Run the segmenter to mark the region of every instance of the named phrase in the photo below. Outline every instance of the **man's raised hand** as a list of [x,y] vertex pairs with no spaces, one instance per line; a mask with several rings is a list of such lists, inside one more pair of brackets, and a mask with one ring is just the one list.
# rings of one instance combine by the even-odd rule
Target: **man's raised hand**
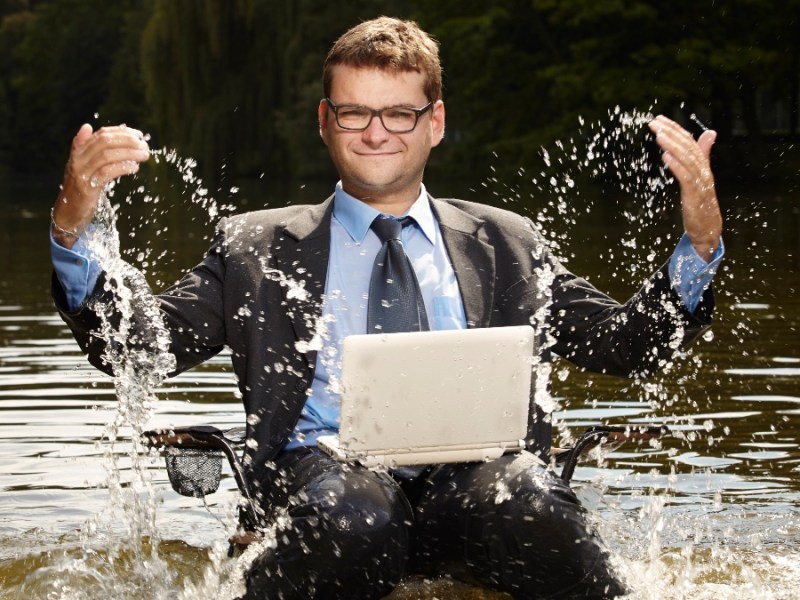
[[696,140],[681,126],[666,117],[659,115],[649,123],[649,127],[656,135],[656,141],[663,151],[663,160],[678,182],[680,187],[684,229],[699,256],[708,262],[720,244],[722,228],[722,219],[716,194],[714,178],[710,165],[710,151],[716,139],[716,132],[707,130]]
[[90,124],[83,124],[74,138],[60,191],[53,209],[53,220],[56,225],[53,230],[53,237],[60,245],[70,248],[94,217],[100,195],[107,184],[125,175],[137,173],[140,164],[149,158],[149,149],[142,132],[124,125],[104,127],[94,133]]

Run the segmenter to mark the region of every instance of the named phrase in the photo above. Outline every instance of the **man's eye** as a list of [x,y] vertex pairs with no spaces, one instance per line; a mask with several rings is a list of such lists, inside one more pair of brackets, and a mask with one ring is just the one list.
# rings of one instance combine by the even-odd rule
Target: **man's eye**
[[396,109],[390,109],[384,112],[384,116],[389,119],[400,121],[413,121],[415,118],[415,112],[405,109],[398,108]]
[[362,108],[354,107],[345,107],[339,109],[339,116],[346,118],[361,118],[367,115],[367,111]]

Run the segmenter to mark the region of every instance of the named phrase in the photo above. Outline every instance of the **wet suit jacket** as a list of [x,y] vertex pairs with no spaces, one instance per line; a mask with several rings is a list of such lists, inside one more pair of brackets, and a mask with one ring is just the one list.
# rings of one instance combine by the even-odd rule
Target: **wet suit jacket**
[[[252,481],[260,481],[265,465],[278,453],[295,426],[313,378],[318,345],[315,336],[328,267],[332,197],[317,205],[293,206],[247,213],[221,220],[206,258],[173,287],[158,296],[164,319],[172,337],[171,349],[177,360],[176,374],[200,363],[227,347],[231,348],[233,366],[247,415],[247,435],[253,443],[247,445],[245,463]],[[630,300],[621,305],[569,271],[555,258],[529,219],[501,209],[455,199],[430,199],[458,281],[469,328],[546,323],[546,328],[538,327],[539,346],[545,361],[554,353],[587,370],[628,377],[645,376],[656,371],[678,349],[690,344],[710,324],[714,301],[709,287],[694,314],[690,314],[670,284],[666,265],[656,272]],[[107,372],[111,369],[103,360],[104,341],[91,333],[99,327],[96,300],[108,296],[102,275],[94,291],[76,312],[68,312],[60,282],[53,276],[53,294],[58,309],[92,364]],[[527,443],[530,450],[546,458],[551,442],[551,426],[539,406],[531,413]],[[147,344],[147,334],[139,336]]]

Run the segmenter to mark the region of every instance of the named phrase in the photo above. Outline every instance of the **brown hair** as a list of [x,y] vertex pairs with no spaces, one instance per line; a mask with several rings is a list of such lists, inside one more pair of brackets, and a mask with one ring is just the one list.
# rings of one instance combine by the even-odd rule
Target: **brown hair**
[[425,76],[424,92],[429,100],[434,101],[442,98],[442,72],[438,51],[438,43],[424,31],[414,21],[405,21],[389,17],[380,17],[355,26],[343,34],[333,45],[326,58],[323,68],[323,88],[325,96],[329,97],[331,88],[333,67],[343,65],[359,68],[377,68],[385,70],[408,71],[417,71]]

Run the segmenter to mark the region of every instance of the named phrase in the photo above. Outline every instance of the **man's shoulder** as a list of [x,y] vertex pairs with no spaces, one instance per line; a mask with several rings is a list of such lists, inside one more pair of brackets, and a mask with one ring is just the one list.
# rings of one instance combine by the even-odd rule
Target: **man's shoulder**
[[263,227],[270,226],[284,226],[296,218],[300,218],[306,215],[311,218],[316,214],[323,212],[323,203],[319,204],[305,204],[291,205],[274,208],[269,208],[239,213],[226,218],[227,224],[245,226],[259,225]]
[[513,211],[498,207],[477,202],[454,198],[434,198],[433,203],[434,210],[438,210],[440,217],[448,217],[442,207],[448,207],[479,221],[485,227],[496,228],[500,231],[509,227],[515,228],[520,227],[526,230],[530,230],[532,226],[530,219]]
[[330,200],[317,204],[302,204],[244,212],[223,218],[217,225],[217,243],[226,246],[228,251],[245,250],[254,247],[264,247],[291,237],[296,240],[317,237],[329,230],[328,221],[330,213]]
[[220,222],[218,228],[225,233],[255,230],[256,233],[269,235],[281,232],[288,231],[290,235],[294,232],[298,232],[302,237],[311,233],[329,217],[332,204],[332,197],[322,202],[315,204],[301,204],[291,205],[275,208],[270,208],[240,213],[227,217]]
[[434,198],[434,202],[442,202],[459,209],[479,218],[496,219],[520,219],[524,217],[514,211],[479,202],[455,198]]

